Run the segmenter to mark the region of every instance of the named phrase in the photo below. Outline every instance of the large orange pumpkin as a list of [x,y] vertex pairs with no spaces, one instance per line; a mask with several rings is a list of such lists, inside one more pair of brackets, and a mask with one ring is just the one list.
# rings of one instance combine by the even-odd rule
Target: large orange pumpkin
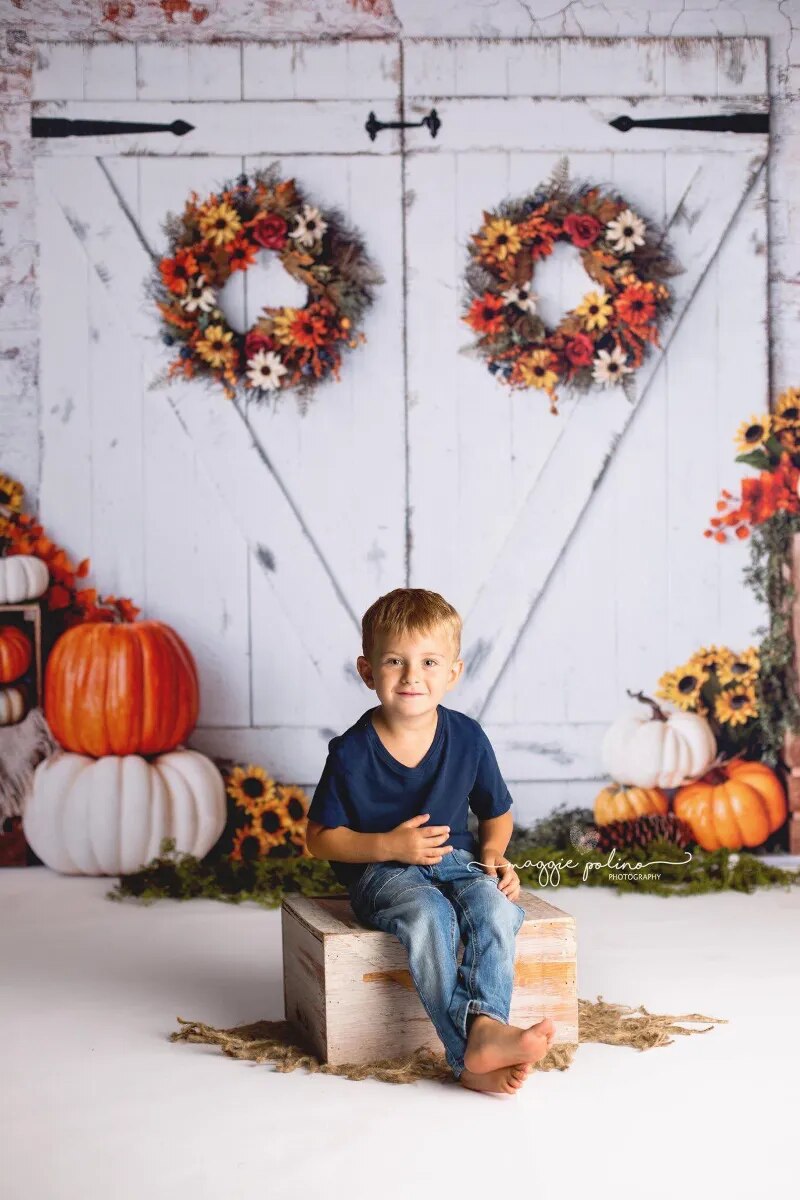
[[58,639],[47,662],[44,700],[45,714],[55,737],[67,750],[96,757],[137,754],[144,755],[164,753],[177,747],[196,725],[199,705],[199,691],[195,662],[186,645],[172,628],[156,620],[128,623],[86,623],[72,627]]
[[615,821],[632,820],[645,815],[655,814],[666,815],[669,807],[668,797],[660,788],[646,788],[627,787],[614,783],[602,790],[594,800],[594,817],[596,825],[604,825]]
[[21,677],[27,670],[30,665],[32,655],[31,644],[23,632],[15,626],[0,626],[0,684],[10,683]]
[[726,849],[737,850],[743,846],[758,846],[786,820],[787,808],[784,788],[775,773],[765,764],[735,759],[711,770],[700,780],[687,785],[679,790],[674,799],[674,814],[688,823],[699,845],[706,850]]

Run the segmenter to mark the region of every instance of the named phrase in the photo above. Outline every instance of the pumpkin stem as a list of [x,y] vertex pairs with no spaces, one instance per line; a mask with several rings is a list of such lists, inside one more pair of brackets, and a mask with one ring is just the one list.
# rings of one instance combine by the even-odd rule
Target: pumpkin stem
[[632,698],[651,706],[653,718],[666,722],[668,718],[667,714],[663,711],[656,701],[648,697],[641,691],[634,693],[630,689],[626,689],[626,693]]

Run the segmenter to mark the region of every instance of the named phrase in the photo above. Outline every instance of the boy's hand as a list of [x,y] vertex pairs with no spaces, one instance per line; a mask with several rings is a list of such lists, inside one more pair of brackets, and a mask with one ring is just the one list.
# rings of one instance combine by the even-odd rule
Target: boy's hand
[[520,881],[515,869],[502,854],[487,848],[481,852],[480,860],[488,874],[492,876],[500,875],[498,887],[510,901],[516,902],[520,892]]
[[432,865],[440,862],[444,855],[452,852],[453,846],[442,845],[449,838],[450,830],[448,826],[430,826],[424,829],[420,828],[423,823],[429,820],[430,814],[419,814],[400,824],[385,835],[390,858],[406,863],[418,865]]

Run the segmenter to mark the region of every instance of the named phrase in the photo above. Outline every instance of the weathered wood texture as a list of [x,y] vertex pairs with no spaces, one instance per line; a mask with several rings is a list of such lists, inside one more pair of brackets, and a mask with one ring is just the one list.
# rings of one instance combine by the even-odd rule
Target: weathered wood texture
[[[700,536],[719,489],[737,479],[730,438],[743,413],[768,405],[765,136],[610,130],[610,118],[765,108],[766,43],[746,38],[733,74],[722,65],[732,50],[712,39],[706,44],[531,41],[392,42],[243,46],[41,46],[34,90],[36,114],[130,116],[169,120],[187,114],[197,129],[187,137],[58,139],[38,147],[42,279],[42,511],[57,535],[92,560],[102,590],[130,595],[186,633],[200,660],[204,705],[193,745],[263,761],[280,776],[315,784],[327,742],[375,699],[355,678],[359,615],[376,596],[402,583],[441,590],[465,615],[466,678],[447,702],[481,715],[515,795],[549,810],[557,797],[589,796],[599,775],[599,739],[629,686],[652,688],[661,673],[707,641],[744,645],[761,616],[739,578],[747,548],[711,544]],[[325,203],[339,205],[362,230],[388,281],[367,321],[367,345],[351,356],[341,384],[323,386],[303,419],[289,399],[272,406],[232,406],[199,385],[145,390],[166,357],[140,285],[164,244],[159,222],[192,189],[209,190],[224,176],[275,156]],[[647,215],[668,224],[687,272],[675,279],[678,313],[665,334],[666,353],[638,375],[638,403],[596,392],[551,418],[539,396],[507,393],[477,362],[457,353],[472,336],[458,318],[466,242],[486,208],[545,179],[565,149],[573,174],[616,185]],[[404,96],[410,117],[436,103],[444,124],[435,142],[424,128],[369,140],[362,125],[370,108],[389,120]],[[553,321],[588,285],[568,254],[536,275]],[[249,323],[255,292],[225,294],[230,318]],[[62,303],[67,279],[76,303]]]
[[[356,919],[347,897],[317,898],[284,898],[282,910],[285,1015],[307,1038],[320,1059],[331,1064],[368,1062],[409,1053],[420,1045],[441,1051],[439,1038],[419,998],[408,965],[407,951],[395,936],[367,928]],[[555,1042],[578,1043],[576,924],[572,916],[523,889],[519,898],[527,914],[517,936],[514,985],[509,1023],[525,1027],[549,1015],[556,1027]],[[460,943],[457,959],[460,964],[464,946]]]

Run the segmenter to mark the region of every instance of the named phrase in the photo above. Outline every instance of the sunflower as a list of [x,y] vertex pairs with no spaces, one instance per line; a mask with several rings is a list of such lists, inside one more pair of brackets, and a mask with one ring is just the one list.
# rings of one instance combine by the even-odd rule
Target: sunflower
[[705,712],[701,695],[702,687],[709,678],[708,671],[698,668],[690,662],[673,671],[665,673],[658,682],[657,696],[671,702],[684,711]]
[[203,236],[217,246],[224,246],[235,239],[242,227],[242,223],[237,211],[225,202],[210,205],[200,214],[199,223]]
[[229,364],[234,353],[234,349],[230,344],[233,337],[233,331],[227,331],[220,325],[209,325],[205,331],[204,337],[198,340],[196,347],[198,354],[213,368],[223,367]]
[[482,297],[474,300],[467,315],[463,318],[465,322],[478,332],[492,335],[501,331],[505,319],[503,315],[504,302],[502,298],[487,291]]
[[554,388],[558,380],[558,375],[553,369],[556,364],[555,357],[549,349],[539,349],[518,360],[517,367],[518,375],[526,385],[550,391]]
[[689,659],[687,666],[708,671],[719,668],[733,661],[735,655],[726,647],[719,647],[714,644],[707,647],[702,647]]
[[245,270],[254,264],[258,253],[259,247],[242,236],[237,236],[228,249],[230,271]]
[[615,302],[615,307],[620,318],[629,325],[635,328],[649,323],[655,315],[655,302],[651,288],[644,284],[639,283],[625,288]]
[[248,825],[236,831],[228,859],[239,862],[249,862],[267,855],[271,847],[271,843],[256,826]]
[[295,344],[305,348],[312,349],[324,345],[328,337],[326,323],[322,318],[308,310],[300,310],[291,328],[292,339]]
[[584,318],[585,327],[590,331],[596,328],[604,329],[608,324],[613,311],[609,295],[605,292],[591,292],[586,295],[579,306],[575,308],[575,313]]
[[553,224],[541,216],[532,215],[519,226],[519,233],[526,246],[530,250],[532,258],[535,261],[552,253],[558,230]]
[[281,345],[292,345],[294,338],[293,327],[298,315],[299,309],[289,307],[285,307],[274,315],[271,334]]
[[285,807],[276,796],[276,799],[274,803],[260,811],[257,820],[261,833],[273,847],[285,842],[285,835],[291,830],[292,822]]
[[760,417],[754,416],[748,421],[742,422],[735,435],[735,441],[738,449],[743,453],[763,445],[770,435],[772,423],[771,417],[766,414]]
[[24,494],[24,490],[21,484],[7,475],[0,474],[0,505],[17,512],[21,511]]
[[790,388],[780,394],[776,402],[773,417],[773,426],[776,431],[800,424],[800,389]]
[[488,260],[496,262],[504,262],[509,254],[515,254],[521,247],[520,231],[516,225],[504,218],[496,218],[489,221],[474,238],[482,253]]
[[266,804],[274,804],[277,796],[275,783],[261,766],[249,764],[244,767],[235,767],[228,778],[227,785],[227,792],[238,805],[253,816],[257,816]]
[[179,248],[173,258],[165,258],[160,261],[159,268],[163,284],[171,293],[181,296],[186,293],[190,279],[198,273],[199,267],[193,251],[187,248]]
[[758,715],[758,707],[754,688],[750,686],[738,686],[719,693],[715,701],[715,714],[720,723],[732,725],[742,725]]
[[287,369],[276,352],[260,350],[247,361],[247,371],[248,385],[262,390],[275,391],[281,387],[281,378],[287,374]]
[[738,655],[733,655],[721,665],[718,671],[719,682],[724,686],[733,683],[744,685],[750,685],[754,684],[760,670],[760,659],[756,647],[751,647]]
[[306,792],[298,785],[278,785],[278,799],[283,806],[289,819],[288,830],[293,839],[301,839],[304,843],[307,824],[307,813],[309,802]]
[[629,254],[633,253],[637,245],[643,245],[645,240],[645,222],[629,208],[626,208],[614,219],[606,224],[606,238],[617,254]]

